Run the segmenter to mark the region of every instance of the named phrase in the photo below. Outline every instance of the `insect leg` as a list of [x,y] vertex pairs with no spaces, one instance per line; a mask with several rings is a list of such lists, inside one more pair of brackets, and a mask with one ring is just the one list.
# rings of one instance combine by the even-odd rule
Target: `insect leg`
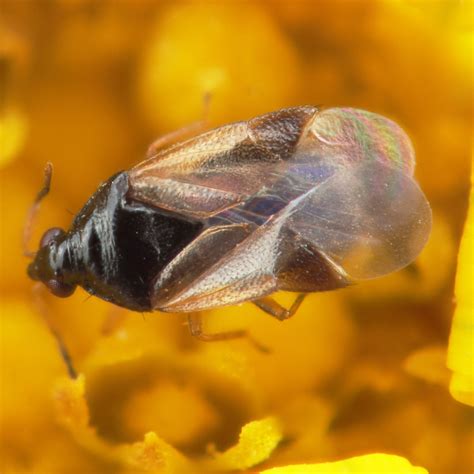
[[69,376],[74,379],[77,378],[77,372],[73,365],[71,356],[62,338],[55,328],[50,320],[43,295],[44,286],[40,283],[33,285],[34,301],[38,310],[56,341],[59,351],[64,362]]
[[61,356],[66,366],[67,371],[70,378],[75,379],[77,378],[77,372],[73,365],[71,356],[64,342],[58,332],[51,327],[48,327],[56,340]]
[[177,130],[172,131],[168,133],[157,138],[147,149],[146,158],[153,158],[157,153],[160,149],[184,139],[185,138],[198,133],[204,131],[206,124],[203,120],[199,120],[183,127]]
[[306,293],[300,293],[297,297],[289,309],[285,308],[278,303],[271,297],[264,297],[257,300],[252,301],[255,305],[268,314],[282,321],[287,319],[294,315],[297,311],[306,296]]
[[210,94],[206,94],[204,97],[204,105],[202,118],[183,127],[177,130],[172,131],[159,137],[148,147],[146,155],[147,159],[154,157],[160,149],[191,136],[205,131],[205,130],[208,125],[208,114],[210,99]]
[[29,250],[29,241],[31,240],[32,230],[33,224],[38,212],[42,200],[46,197],[50,190],[52,176],[53,170],[52,164],[48,162],[45,167],[44,174],[44,181],[43,186],[37,195],[33,203],[28,212],[28,213],[23,231],[23,254],[27,257],[33,258],[36,253]]
[[192,336],[204,342],[211,342],[228,340],[246,337],[260,352],[268,352],[268,349],[253,339],[246,330],[236,330],[217,333],[209,334],[203,332],[201,313],[190,313],[188,316],[188,325]]

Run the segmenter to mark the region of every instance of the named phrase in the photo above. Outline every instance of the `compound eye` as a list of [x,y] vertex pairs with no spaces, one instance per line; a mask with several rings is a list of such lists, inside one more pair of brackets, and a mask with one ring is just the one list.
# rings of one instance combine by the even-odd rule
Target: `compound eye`
[[41,239],[40,244],[40,248],[42,248],[48,245],[53,241],[58,239],[59,237],[64,235],[65,233],[61,228],[55,227],[51,228],[44,233]]
[[47,287],[55,296],[63,298],[71,296],[75,290],[75,285],[66,284],[57,279],[51,279],[44,283]]

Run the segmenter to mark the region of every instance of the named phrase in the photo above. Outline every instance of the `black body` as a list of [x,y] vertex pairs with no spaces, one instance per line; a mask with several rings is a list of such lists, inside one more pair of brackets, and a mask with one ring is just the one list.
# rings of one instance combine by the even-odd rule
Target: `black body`
[[156,277],[164,266],[168,263],[190,242],[198,235],[203,225],[198,221],[194,221],[130,199],[127,195],[129,185],[127,172],[120,172],[102,184],[96,192],[89,200],[75,219],[70,230],[41,248],[29,269],[30,276],[35,280],[59,282],[72,288],[76,285],[80,285],[91,294],[120,306],[137,311],[151,311],[151,290]]

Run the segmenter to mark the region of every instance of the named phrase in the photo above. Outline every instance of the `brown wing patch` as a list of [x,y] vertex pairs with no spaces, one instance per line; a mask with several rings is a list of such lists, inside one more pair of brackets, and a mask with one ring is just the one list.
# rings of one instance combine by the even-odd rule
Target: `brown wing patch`
[[165,176],[170,174],[175,175],[185,175],[190,174],[202,168],[211,157],[218,155],[225,154],[232,151],[236,145],[248,138],[248,128],[246,122],[239,122],[226,125],[197,136],[188,140],[175,144],[161,151],[155,156],[140,163],[131,169],[129,175],[135,179],[148,174]]
[[283,228],[280,243],[280,256],[276,265],[275,271],[278,281],[278,288],[285,291],[306,292],[326,291],[344,287],[350,284],[350,280],[338,271],[336,267],[323,256],[310,242],[306,241],[289,229]]
[[206,230],[180,253],[158,276],[153,286],[152,306],[157,309],[164,307],[169,300],[192,284],[204,273],[250,234],[250,226],[242,224],[210,228]]
[[278,258],[280,241],[279,236],[285,221],[286,216],[284,212],[279,218],[272,219],[264,225],[257,228],[246,238],[229,252],[217,260],[213,265],[209,265],[204,273],[194,280],[185,288],[174,295],[161,309],[168,311],[193,311],[234,304],[248,300],[256,299],[268,294],[277,289],[277,280],[274,275],[275,263]]
[[208,217],[220,212],[241,202],[245,199],[244,195],[224,191],[216,188],[176,181],[171,179],[163,178],[152,176],[146,176],[135,183],[134,187],[129,190],[128,196],[139,201],[158,207],[185,215],[198,218],[203,217]]
[[257,117],[248,122],[249,131],[252,141],[272,154],[281,159],[285,160],[290,157],[301,135],[302,131],[318,111],[317,108],[310,106],[304,106],[284,109]]
[[191,295],[182,301],[174,301],[159,310],[167,312],[189,312],[206,310],[220,307],[233,305],[257,299],[275,292],[277,289],[274,278],[268,275],[257,275],[234,282],[229,285],[207,293]]

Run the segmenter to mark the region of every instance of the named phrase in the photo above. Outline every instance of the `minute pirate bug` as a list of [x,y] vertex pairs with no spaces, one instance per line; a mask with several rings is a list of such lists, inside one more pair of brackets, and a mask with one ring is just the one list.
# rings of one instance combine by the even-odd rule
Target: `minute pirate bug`
[[[30,278],[41,281],[55,296],[70,296],[78,284],[89,293],[122,307],[136,311],[188,312],[191,332],[204,340],[220,340],[243,335],[243,331],[208,335],[203,334],[195,312],[250,301],[281,321],[295,314],[306,293],[342,288],[359,280],[375,278],[402,268],[414,260],[426,243],[431,229],[431,212],[428,202],[413,177],[415,162],[413,148],[405,132],[394,122],[377,114],[350,108],[320,109],[309,105],[278,110],[247,121],[226,125],[184,141],[162,147],[152,147],[144,161],[127,171],[118,172],[101,185],[74,219],[68,232],[54,227],[45,232],[28,270]],[[281,306],[269,296],[279,289],[299,293],[290,309]],[[44,191],[38,197],[34,209],[47,192],[52,171],[48,169]]]

